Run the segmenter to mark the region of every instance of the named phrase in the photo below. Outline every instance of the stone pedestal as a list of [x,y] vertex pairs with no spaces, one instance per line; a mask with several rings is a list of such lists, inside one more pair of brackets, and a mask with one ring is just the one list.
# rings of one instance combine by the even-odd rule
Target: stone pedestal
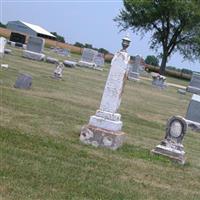
[[165,139],[158,145],[152,151],[152,153],[160,155],[165,156],[176,162],[180,164],[185,164],[185,155],[184,148],[182,144],[182,141],[187,130],[187,124],[185,119],[179,116],[173,116],[173,117],[169,119],[167,123]]
[[182,144],[177,144],[172,141],[168,140],[164,140],[160,143],[162,144],[157,145],[156,148],[152,150],[152,153],[168,157],[169,158],[172,160],[181,164],[185,164],[185,155],[184,148]]
[[96,114],[90,117],[89,124],[84,126],[81,131],[80,137],[80,141],[86,144],[92,144],[93,146],[97,146],[109,148],[114,150],[120,147],[123,143],[125,137],[125,133],[121,132],[122,126],[123,124],[121,120],[121,115],[117,111],[120,105],[125,82],[127,78],[128,70],[128,65],[129,57],[125,49],[129,46],[125,43],[122,43],[123,49],[119,52],[117,52],[112,60],[110,70],[105,87],[102,97],[100,108],[96,112]]
[[125,133],[124,133],[120,131],[111,131],[94,126],[88,125],[86,125],[82,127],[82,128],[80,136],[80,141],[84,143],[85,144],[90,144],[96,147],[105,147],[110,149],[115,150],[121,146],[122,146],[123,143],[125,139]]
[[23,50],[23,57],[30,59],[35,60],[41,61],[45,59],[45,55],[41,53],[38,53],[26,50]]

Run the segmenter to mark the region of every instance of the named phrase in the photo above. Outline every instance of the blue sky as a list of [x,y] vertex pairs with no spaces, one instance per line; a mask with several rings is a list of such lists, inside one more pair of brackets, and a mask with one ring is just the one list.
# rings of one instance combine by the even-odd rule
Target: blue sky
[[[123,4],[121,0],[70,0],[60,0],[56,1],[50,0],[37,0],[33,1],[31,0],[0,0],[1,4],[1,21],[4,23],[14,20],[20,20],[39,25],[50,31],[52,31],[64,36],[66,41],[73,44],[77,41],[83,43],[88,43],[98,48],[102,47],[107,49],[113,53],[121,48],[121,38],[126,34],[123,32],[119,33],[119,29],[113,20],[119,12],[119,10],[123,8]],[[132,42],[128,52],[132,55],[140,54],[145,58],[148,55],[157,55],[154,51],[149,49],[149,44],[150,34],[146,34],[142,39],[140,33],[134,35],[130,30],[130,34]],[[167,65],[173,66],[181,68],[186,68],[197,71],[200,71],[200,62],[193,63],[188,61],[184,61],[180,55],[177,53],[170,58]]]

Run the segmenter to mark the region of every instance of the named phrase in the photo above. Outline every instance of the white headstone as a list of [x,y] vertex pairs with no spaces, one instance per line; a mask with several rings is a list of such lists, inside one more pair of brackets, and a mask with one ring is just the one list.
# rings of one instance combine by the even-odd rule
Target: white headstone
[[54,71],[54,78],[62,78],[62,75],[64,67],[63,63],[59,63],[56,67]]
[[5,44],[6,46],[7,41],[4,37],[0,37],[0,58],[3,58],[5,49]]

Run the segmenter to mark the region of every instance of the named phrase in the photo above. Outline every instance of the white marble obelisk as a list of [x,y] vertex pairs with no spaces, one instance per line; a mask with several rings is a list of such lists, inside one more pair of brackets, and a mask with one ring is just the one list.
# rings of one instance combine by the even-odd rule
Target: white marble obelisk
[[124,37],[122,43],[123,49],[115,54],[113,59],[112,59],[110,72],[109,73],[105,87],[102,97],[100,108],[96,112],[96,114],[90,117],[89,124],[83,127],[81,131],[80,140],[87,144],[91,144],[95,146],[102,146],[107,147],[112,149],[116,149],[123,144],[124,137],[125,133],[121,132],[122,125],[121,116],[117,111],[120,105],[125,82],[127,78],[128,72],[128,67],[129,57],[126,51],[129,45],[130,41],[129,37]]

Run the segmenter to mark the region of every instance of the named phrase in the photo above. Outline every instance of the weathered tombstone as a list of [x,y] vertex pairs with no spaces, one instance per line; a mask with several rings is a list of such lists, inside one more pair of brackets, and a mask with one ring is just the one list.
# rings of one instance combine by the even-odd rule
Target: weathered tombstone
[[6,68],[7,69],[9,65],[7,64],[1,64],[1,68]]
[[153,80],[152,81],[152,85],[158,88],[163,89],[167,87],[167,85],[165,81],[166,81],[166,77],[161,75],[157,73],[151,73]]
[[12,50],[10,49],[4,49],[4,53],[7,54],[11,54],[12,52]]
[[138,55],[136,56],[133,58],[133,56],[131,60],[130,58],[129,69],[129,73],[128,78],[131,80],[139,81],[140,79],[140,73],[141,57]]
[[189,86],[187,88],[187,92],[188,92],[195,94],[199,94],[200,96],[200,73],[193,73]]
[[66,59],[63,63],[65,67],[74,68],[76,66],[77,62],[67,60]]
[[27,45],[27,50],[32,51],[37,53],[41,53],[43,51],[45,40],[42,38],[30,36],[29,37]]
[[44,39],[42,38],[30,36],[29,37],[27,45],[26,50],[23,50],[23,57],[30,58],[28,59],[38,60],[40,61],[45,59],[45,55],[41,53],[43,51],[44,45]]
[[54,71],[54,75],[53,73],[55,79],[59,79],[62,78],[62,75],[64,67],[63,63],[59,63],[56,67]]
[[22,34],[15,32],[11,32],[10,39],[10,41],[16,42],[17,43],[24,44],[26,40],[26,36]]
[[6,46],[7,41],[4,37],[0,37],[0,58],[3,58],[5,49],[5,44]]
[[186,115],[186,119],[190,121],[196,122],[200,124],[200,97],[199,95],[195,95],[195,93],[192,97],[192,99],[190,101]]
[[67,49],[60,49],[56,52],[60,55],[63,56],[70,56],[70,51]]
[[124,37],[122,43],[123,49],[115,54],[114,58],[112,59],[110,71],[107,80],[103,94],[99,110],[97,110],[95,115],[91,116],[88,125],[83,126],[80,135],[80,141],[86,144],[90,144],[97,147],[99,146],[109,148],[114,150],[121,146],[125,138],[125,133],[121,131],[122,127],[121,115],[117,112],[119,108],[124,87],[128,72],[128,66],[129,58],[128,54],[126,50],[128,48],[130,41],[129,37]]
[[104,62],[104,54],[103,54],[99,52],[95,55],[94,60],[94,62],[97,66],[97,68],[103,68],[105,60]]
[[95,56],[99,53],[98,52],[92,49],[84,48],[83,51],[81,59],[77,64],[80,66],[92,68],[97,68],[97,66],[95,62],[94,61]]
[[45,55],[41,53],[38,53],[26,50],[23,50],[23,57],[34,60],[38,60],[39,61],[45,60]]
[[187,124],[185,119],[179,116],[174,116],[168,120],[166,128],[166,133],[165,138],[160,144],[156,146],[156,148],[151,151],[155,154],[166,156],[172,160],[177,162],[181,164],[185,164],[185,156],[184,147],[182,143],[182,141],[187,130]]
[[186,95],[186,90],[184,89],[179,88],[177,91],[178,93],[182,95]]
[[58,64],[59,63],[58,59],[53,58],[51,57],[47,57],[46,60],[46,62],[54,64]]
[[32,85],[32,77],[30,75],[24,74],[20,74],[17,79],[14,86],[15,88],[24,89],[29,89]]

